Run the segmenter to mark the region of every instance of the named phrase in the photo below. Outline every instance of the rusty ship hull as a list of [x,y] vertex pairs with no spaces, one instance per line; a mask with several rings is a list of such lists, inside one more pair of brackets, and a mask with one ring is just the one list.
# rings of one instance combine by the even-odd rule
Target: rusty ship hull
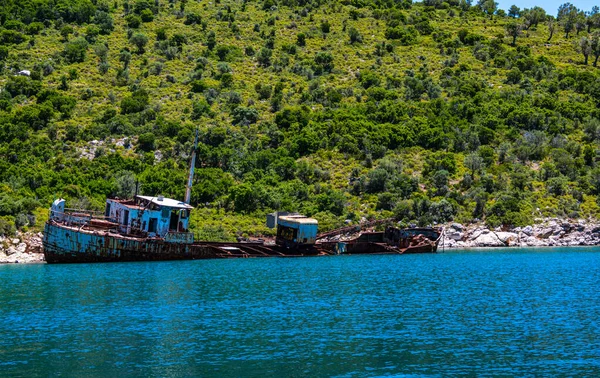
[[434,228],[414,228],[400,229],[393,227],[388,227],[385,231],[379,232],[363,232],[358,237],[344,241],[323,241],[319,243],[322,249],[328,251],[337,251],[338,254],[404,254],[427,253],[436,253],[441,237],[443,230]]
[[49,221],[45,226],[43,242],[44,257],[47,263],[81,263],[104,262],[155,261],[231,258],[266,257],[293,257],[327,255],[332,254],[318,248],[312,247],[290,249],[275,245],[266,245],[262,243],[237,243],[215,242],[179,243],[170,242],[160,238],[139,237],[134,235],[124,235],[96,228],[76,226],[71,226]]

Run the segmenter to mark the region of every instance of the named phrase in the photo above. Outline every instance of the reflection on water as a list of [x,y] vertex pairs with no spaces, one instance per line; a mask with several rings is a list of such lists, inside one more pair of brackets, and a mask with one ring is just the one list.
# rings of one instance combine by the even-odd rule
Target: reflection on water
[[58,375],[81,376],[276,376],[487,375],[563,375],[598,376],[600,372],[600,304],[600,248],[508,250],[404,256],[349,256],[293,259],[257,259],[148,263],[0,266],[0,370],[3,376]]

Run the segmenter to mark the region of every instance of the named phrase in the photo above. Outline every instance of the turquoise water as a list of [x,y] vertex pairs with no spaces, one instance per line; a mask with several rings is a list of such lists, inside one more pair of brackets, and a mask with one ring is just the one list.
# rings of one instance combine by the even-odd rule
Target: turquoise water
[[191,376],[361,377],[366,376],[600,376],[600,248],[555,249],[501,250],[397,256],[349,256],[281,259],[251,259],[140,263],[61,265],[0,265],[0,376],[151,376],[168,377]]

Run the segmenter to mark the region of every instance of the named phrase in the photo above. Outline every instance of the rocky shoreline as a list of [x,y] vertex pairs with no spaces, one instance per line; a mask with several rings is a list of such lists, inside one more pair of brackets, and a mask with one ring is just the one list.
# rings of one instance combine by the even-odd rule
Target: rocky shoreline
[[14,237],[6,237],[0,236],[0,263],[44,263],[44,257],[42,247],[42,233],[22,233],[18,232]]
[[[438,248],[460,249],[466,248],[509,247],[539,247],[562,246],[591,246],[600,245],[600,223],[583,219],[573,220],[554,218],[538,219],[536,224],[523,227],[518,227],[505,230],[500,228],[491,229],[482,224],[463,225],[458,223],[451,223],[444,226],[444,235]],[[44,259],[42,247],[42,233],[18,233],[13,237],[0,237],[0,263],[43,263]]]
[[575,220],[552,218],[536,219],[536,224],[523,227],[517,227],[505,230],[500,228],[491,229],[482,224],[463,225],[458,223],[453,223],[446,225],[444,235],[439,248],[470,248],[493,247],[539,247],[562,246],[591,246],[600,245],[600,223],[583,219]]

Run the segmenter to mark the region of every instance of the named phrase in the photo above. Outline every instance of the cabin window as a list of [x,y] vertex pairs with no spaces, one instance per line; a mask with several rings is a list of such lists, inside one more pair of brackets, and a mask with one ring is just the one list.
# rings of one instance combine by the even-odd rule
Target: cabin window
[[187,219],[189,217],[190,211],[186,209],[182,210],[181,211],[181,219]]
[[111,216],[110,215],[111,206],[110,203],[106,203],[105,212],[105,216],[107,217]]
[[123,220],[122,221],[123,225],[128,225],[129,221],[129,210],[124,210]]
[[158,218],[150,218],[148,228],[148,232],[155,233],[157,232],[157,228]]

